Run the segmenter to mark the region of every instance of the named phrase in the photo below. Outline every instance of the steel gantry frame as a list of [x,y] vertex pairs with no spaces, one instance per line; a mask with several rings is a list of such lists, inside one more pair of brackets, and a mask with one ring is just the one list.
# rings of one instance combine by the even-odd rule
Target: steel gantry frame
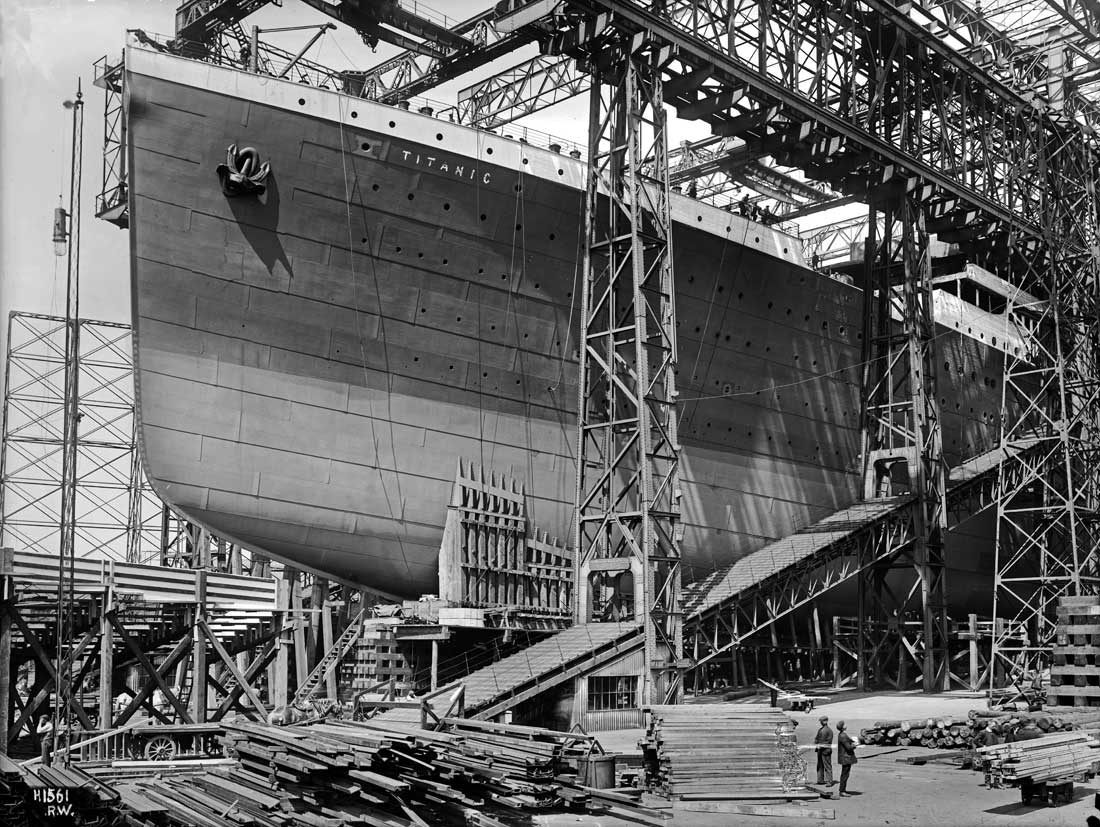
[[[858,591],[859,617],[896,629],[911,613],[921,617],[922,636],[912,649],[913,658],[920,663],[924,691],[937,691],[949,688],[949,652],[944,535],[946,531],[945,478],[938,398],[935,385],[935,326],[933,316],[932,266],[924,212],[925,188],[906,192],[885,206],[883,239],[879,240],[874,230],[869,234],[865,252],[863,421],[862,425],[863,497],[867,500],[892,497],[899,493],[916,494],[912,540],[897,557],[862,569]],[[859,684],[879,679],[888,672],[881,656],[893,642],[885,635],[869,641],[861,624],[859,639]],[[887,574],[901,566],[916,575],[908,582],[889,584]],[[877,229],[876,204],[872,205],[867,227]]]
[[[578,413],[577,523],[575,548],[576,618],[581,623],[613,618],[616,612],[642,619],[645,633],[645,703],[677,702],[682,692],[682,671],[679,451],[675,375],[677,363],[666,126],[659,69],[667,53],[641,37],[623,37],[587,19],[574,31],[574,48],[583,51],[594,77],[590,100],[588,174],[586,194],[586,251],[581,306],[581,350]],[[602,599],[605,592],[614,595],[610,606]]]
[[[1068,121],[1046,140],[1036,162],[1044,178],[1043,244],[1037,251],[1021,250],[1018,259],[1026,277],[1006,311],[1006,323],[1015,323],[1025,337],[1021,353],[1006,357],[1002,385],[1002,439],[1006,445],[1025,439],[1036,440],[1042,449],[1038,459],[1006,459],[1002,469],[1004,484],[999,501],[995,566],[994,613],[1012,623],[994,631],[992,682],[1003,672],[1014,681],[1049,664],[1055,633],[1057,599],[1100,592],[1097,559],[1100,537],[1100,321],[1097,310],[1100,281],[1100,244],[1095,147],[1083,143]],[[1024,635],[1008,630],[1012,627],[1024,629]]]

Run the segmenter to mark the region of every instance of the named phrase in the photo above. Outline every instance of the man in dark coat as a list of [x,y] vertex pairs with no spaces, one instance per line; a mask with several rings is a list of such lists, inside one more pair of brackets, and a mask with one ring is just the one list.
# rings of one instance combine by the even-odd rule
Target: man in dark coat
[[817,783],[821,785],[832,786],[834,783],[832,771],[832,750],[833,732],[829,726],[827,716],[822,716],[818,719],[821,725],[814,739],[814,743],[817,754]]
[[837,725],[838,735],[837,745],[838,761],[841,767],[841,772],[839,788],[839,796],[851,795],[846,790],[851,768],[857,761],[855,753],[856,744],[845,730],[845,722],[839,721]]

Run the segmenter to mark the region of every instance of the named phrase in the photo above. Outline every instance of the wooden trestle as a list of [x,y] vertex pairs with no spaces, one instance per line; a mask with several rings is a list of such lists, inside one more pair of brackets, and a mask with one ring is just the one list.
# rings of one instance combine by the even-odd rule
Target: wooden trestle
[[[194,724],[219,721],[232,710],[264,720],[273,709],[287,704],[292,690],[329,646],[342,618],[332,616],[348,604],[325,604],[323,583],[315,584],[312,600],[304,599],[295,571],[289,569],[279,578],[130,564],[107,560],[76,559],[72,586],[74,627],[61,642],[63,655],[58,663],[57,591],[60,585],[55,558],[6,548],[0,550],[0,711],[0,755],[22,736],[33,733],[40,716],[48,714],[54,701],[59,670],[70,679],[69,693],[75,739],[121,727],[144,713],[152,722]],[[154,694],[159,690],[165,701],[154,705]]]

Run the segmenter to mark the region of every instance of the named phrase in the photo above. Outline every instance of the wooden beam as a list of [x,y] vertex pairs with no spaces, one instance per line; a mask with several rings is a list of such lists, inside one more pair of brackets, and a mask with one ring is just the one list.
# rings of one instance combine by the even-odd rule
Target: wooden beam
[[201,626],[214,650],[232,674],[252,704],[260,714],[262,722],[266,722],[268,713],[253,687],[249,683],[244,674],[239,671],[232,657],[211,632],[204,617],[197,620],[197,625]]
[[[205,678],[208,672],[204,634],[205,625],[200,629],[200,620],[205,624],[207,571],[198,571],[196,578],[196,603],[194,608],[196,621],[193,631],[193,642],[191,656],[191,693],[190,704],[193,720],[198,723],[206,723],[207,713],[207,684]],[[214,636],[210,635],[213,642]]]
[[[166,698],[176,711],[184,723],[194,723],[188,711],[182,704],[170,687],[166,684],[160,671],[156,668],[118,620],[116,612],[113,610],[107,613],[108,619],[121,639],[159,689],[164,693]],[[190,633],[176,647],[181,655],[191,648],[192,641]],[[134,704],[126,712],[116,724],[124,723],[128,719]],[[167,666],[165,673],[172,668],[167,659],[161,668]],[[148,683],[145,688],[150,688]]]
[[[322,622],[322,645],[325,654],[332,649],[334,641],[332,607],[326,604],[322,608],[321,616]],[[337,670],[333,668],[325,677],[327,698],[338,699]]]
[[[254,680],[268,665],[274,657],[279,644],[277,639],[270,639],[242,673],[248,682]],[[245,692],[243,687],[239,682],[222,701],[212,715],[210,720],[215,721],[221,720]]]
[[[8,602],[4,608],[5,612],[16,625],[39,661],[45,668],[48,678],[33,702],[28,704],[12,732],[17,734],[26,718],[48,697],[50,685],[57,682],[57,672],[54,664],[30,626],[24,620],[14,604]],[[93,630],[86,633],[84,637],[65,659],[61,668],[68,670],[75,658],[79,656],[91,640],[96,636],[97,632]],[[68,705],[86,729],[94,729],[92,723],[70,692]]]

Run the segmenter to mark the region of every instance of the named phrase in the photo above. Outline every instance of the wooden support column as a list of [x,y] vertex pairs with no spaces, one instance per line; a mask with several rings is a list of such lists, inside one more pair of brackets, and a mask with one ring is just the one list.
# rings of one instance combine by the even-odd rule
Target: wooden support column
[[431,663],[430,686],[430,691],[434,692],[438,687],[438,675],[439,653],[439,640],[431,640]]
[[[322,644],[323,652],[326,653],[332,649],[335,640],[333,626],[333,608],[326,603],[321,607],[322,629]],[[327,674],[325,678],[326,690],[326,696],[334,700],[338,700],[338,677],[339,665]],[[321,654],[322,659],[325,654]]]
[[8,737],[13,705],[11,700],[16,693],[12,692],[11,619],[9,613],[6,609],[8,603],[14,599],[14,586],[11,574],[13,563],[14,549],[3,547],[0,551],[0,755],[7,755]]
[[190,703],[191,713],[195,723],[205,723],[207,719],[207,660],[206,655],[207,641],[205,632],[209,628],[205,625],[206,613],[206,599],[207,571],[201,570],[196,573],[196,597],[191,664],[191,692]]
[[286,707],[289,700],[288,680],[289,676],[289,662],[290,628],[295,622],[290,612],[291,596],[291,583],[285,578],[277,583],[277,595],[278,607],[282,618],[281,631],[277,647],[274,665],[269,670],[269,691],[272,704],[277,708]]
[[108,583],[101,598],[99,621],[100,640],[99,645],[99,729],[106,730],[113,728],[113,681],[114,661],[113,656],[114,630],[107,616],[114,608],[113,604],[114,596],[113,584]]
[[308,659],[307,664],[307,673],[316,666],[327,651],[321,635],[323,621],[321,615],[326,602],[326,598],[328,587],[328,581],[315,576],[311,591],[307,646]]
[[978,645],[977,618],[976,614],[968,614],[969,638],[969,668],[968,685],[971,691],[978,691],[980,678],[980,669]]
[[[832,622],[833,676],[833,687],[839,689],[843,683],[843,677],[841,665],[842,652],[839,642],[839,617],[833,616]],[[862,665],[863,653],[857,649],[858,662],[857,663],[857,686],[863,679]],[[862,642],[862,632],[860,632],[858,639]]]
[[306,641],[306,629],[307,621],[303,607],[302,588],[299,572],[294,571],[291,582],[292,607],[295,621],[292,634],[294,647],[294,656],[296,688],[302,687],[305,683],[309,673],[309,659]]

